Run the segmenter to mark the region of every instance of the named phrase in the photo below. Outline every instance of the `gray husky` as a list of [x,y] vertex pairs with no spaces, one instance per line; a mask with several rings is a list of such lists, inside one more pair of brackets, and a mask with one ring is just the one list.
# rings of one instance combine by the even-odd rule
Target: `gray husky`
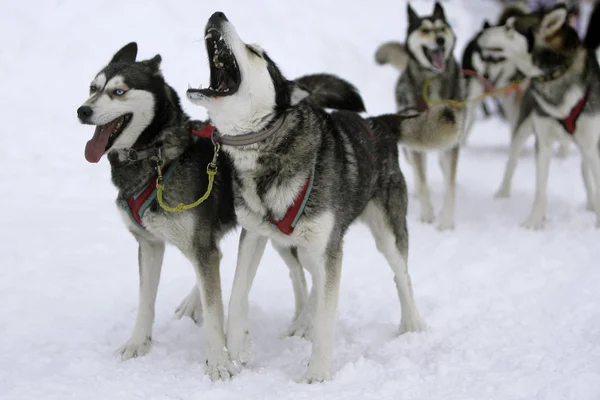
[[[96,164],[106,153],[111,166],[112,181],[118,189],[117,204],[127,227],[139,243],[138,255],[140,280],[139,305],[135,325],[130,339],[116,352],[124,359],[145,355],[150,350],[155,302],[166,242],[175,245],[193,264],[198,284],[177,310],[178,317],[188,316],[199,323],[203,317],[207,340],[207,373],[213,379],[226,379],[238,370],[228,357],[223,329],[223,312],[219,268],[220,258],[219,243],[222,237],[236,226],[232,187],[231,166],[228,154],[222,154],[216,161],[211,139],[194,136],[211,127],[204,122],[191,120],[182,110],[177,94],[165,81],[160,71],[161,55],[136,63],[137,43],[129,43],[116,53],[108,65],[97,74],[91,83],[89,97],[77,111],[81,123],[97,126],[92,138],[86,145],[85,158]],[[362,100],[352,85],[333,76],[321,74],[299,78],[307,91],[313,89],[307,100],[314,106],[364,111]],[[181,213],[165,212],[157,203],[156,179],[159,169],[163,176],[161,183],[164,188],[163,200],[169,207],[181,203],[192,203],[207,191],[209,169],[218,170],[210,196],[199,206]],[[293,249],[285,248],[280,251],[289,268],[296,297],[296,316],[300,313],[308,296],[302,268],[295,259]]]
[[[436,1],[432,16],[419,17],[409,4],[407,8],[408,14],[408,31],[406,43],[406,50],[408,54],[407,68],[400,77],[396,87],[396,100],[399,113],[413,108],[422,112],[429,108],[423,96],[423,88],[427,79],[434,79],[429,88],[429,95],[432,100],[449,99],[459,101],[463,99],[463,85],[461,68],[453,56],[456,39],[452,29],[446,19],[442,5]],[[458,141],[455,145],[442,151],[440,155],[440,163],[446,183],[444,202],[438,224],[439,230],[454,229],[454,224],[457,166],[459,155],[459,146]],[[434,212],[426,179],[426,151],[407,150],[405,153],[415,172],[416,190],[420,203],[420,220],[429,224],[435,220]],[[376,54],[376,61],[381,64],[390,63],[398,68],[404,65],[397,61],[403,59],[401,52],[404,46],[396,42],[390,42],[380,46]],[[459,117],[463,118],[462,111]]]
[[279,249],[292,247],[299,262],[313,275],[313,285],[305,316],[311,330],[312,350],[308,369],[301,382],[312,383],[330,379],[344,234],[351,223],[360,219],[368,224],[381,251],[394,272],[402,313],[400,332],[421,331],[421,323],[414,299],[407,267],[408,237],[406,222],[407,197],[405,183],[398,161],[398,142],[421,150],[451,146],[458,139],[459,123],[453,109],[445,106],[433,108],[427,112],[411,118],[387,115],[363,119],[356,113],[342,111],[329,113],[305,100],[309,93],[300,85],[285,78],[277,66],[261,48],[244,42],[222,12],[216,12],[209,19],[204,33],[210,68],[210,87],[205,89],[188,89],[187,96],[190,101],[207,109],[211,121],[216,127],[215,135],[231,158],[235,211],[239,222],[243,228],[227,322],[227,347],[234,360],[244,362],[249,358],[248,294],[268,239]]
[[[587,196],[587,208],[596,212],[597,218],[596,226],[600,228],[600,153],[598,147],[600,132],[597,127],[600,120],[600,68],[592,49],[587,49],[581,42],[575,30],[569,26],[567,9],[563,4],[549,10],[511,18],[504,25],[485,30],[479,39],[479,45],[488,53],[504,56],[514,61],[518,68],[531,79],[529,90],[533,102],[532,111],[519,123],[532,125],[536,138],[536,191],[533,209],[524,226],[533,229],[543,229],[546,216],[548,175],[552,145],[555,140],[574,142],[580,150],[582,158],[582,170]],[[511,147],[511,158],[505,175],[512,175],[511,166],[520,149],[518,144]],[[525,132],[517,135],[529,135]]]

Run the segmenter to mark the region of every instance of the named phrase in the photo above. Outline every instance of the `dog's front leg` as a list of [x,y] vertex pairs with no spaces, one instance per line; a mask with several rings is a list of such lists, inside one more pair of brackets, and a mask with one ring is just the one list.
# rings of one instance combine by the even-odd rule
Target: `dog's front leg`
[[224,318],[219,267],[220,261],[219,251],[215,244],[208,244],[196,246],[192,249],[192,253],[186,253],[186,255],[194,265],[197,279],[197,283],[200,296],[200,301],[202,305],[207,344],[207,373],[212,380],[227,380],[238,372],[239,368],[232,362],[226,347],[226,342],[223,327]]
[[249,298],[249,294],[257,269],[264,252],[268,239],[255,233],[243,229],[240,238],[237,263],[229,306],[227,329],[227,347],[233,360],[243,364],[247,363],[249,359],[251,350],[251,343],[248,324]]
[[449,150],[443,151],[440,155],[440,164],[443,174],[446,188],[445,189],[444,200],[438,224],[438,230],[449,230],[454,229],[455,223],[454,224],[456,189],[456,179],[457,169],[460,147],[457,146]]
[[311,265],[310,269],[313,273],[313,290],[316,296],[316,308],[312,325],[312,350],[308,368],[300,383],[318,383],[331,379],[331,367],[335,337],[335,327],[336,323],[342,258],[342,242],[328,245],[327,250],[317,252],[313,249],[299,249],[299,257],[302,265]]
[[155,314],[155,303],[165,248],[164,242],[156,241],[151,241],[140,235],[135,235],[139,245],[138,253],[139,273],[139,301],[135,325],[130,339],[115,352],[124,360],[145,355],[149,352],[151,346],[152,336],[152,330]]
[[533,208],[529,217],[523,224],[524,227],[537,230],[543,229],[545,221],[547,209],[547,187],[550,163],[552,152],[552,142],[548,135],[548,131],[539,129],[536,125],[536,185],[535,198]]

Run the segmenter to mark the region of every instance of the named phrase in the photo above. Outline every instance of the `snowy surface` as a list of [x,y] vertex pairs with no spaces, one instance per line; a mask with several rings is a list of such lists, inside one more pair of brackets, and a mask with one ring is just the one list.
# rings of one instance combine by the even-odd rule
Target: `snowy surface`
[[[443,233],[419,222],[415,200],[409,205],[410,265],[418,306],[430,330],[425,333],[396,337],[400,311],[391,273],[364,226],[354,226],[347,235],[332,383],[310,386],[296,384],[308,361],[310,343],[297,338],[280,339],[293,313],[293,297],[285,266],[272,249],[268,249],[250,295],[254,357],[246,369],[232,381],[213,383],[204,375],[204,332],[190,321],[175,321],[173,311],[195,280],[190,264],[172,247],[167,253],[158,297],[153,349],[147,357],[121,362],[111,353],[129,337],[137,302],[137,247],[118,217],[106,159],[96,166],[85,162],[82,149],[93,132],[77,122],[75,110],[86,97],[89,82],[119,47],[132,40],[138,41],[141,58],[162,53],[164,75],[180,93],[191,84],[207,83],[208,75],[202,36],[205,20],[214,10],[224,11],[246,41],[260,43],[290,78],[312,72],[331,71],[357,84],[371,113],[394,112],[393,89],[397,74],[391,67],[376,67],[372,57],[377,46],[385,40],[405,38],[405,1],[229,1],[116,1],[3,1],[0,19],[0,108],[3,122],[0,144],[1,219],[0,250],[0,399],[303,399],[549,399],[598,400],[600,396],[600,232],[594,228],[594,215],[584,210],[584,192],[576,150],[566,159],[553,159],[549,187],[549,218],[545,232],[531,232],[518,227],[528,214],[533,201],[534,171],[531,141],[518,167],[511,200],[493,200],[507,156],[508,129],[501,120],[480,121],[459,163],[456,231]],[[445,3],[459,39],[457,55],[485,15],[495,15],[494,3],[481,0],[452,0]],[[236,256],[237,234],[232,234],[222,243],[224,299],[229,297]],[[435,156],[430,158],[430,183],[437,208],[442,204],[442,179]],[[413,2],[418,12],[429,12],[433,5],[428,1]],[[185,110],[199,119],[204,111],[184,101]],[[402,163],[412,191],[413,177],[403,158]]]

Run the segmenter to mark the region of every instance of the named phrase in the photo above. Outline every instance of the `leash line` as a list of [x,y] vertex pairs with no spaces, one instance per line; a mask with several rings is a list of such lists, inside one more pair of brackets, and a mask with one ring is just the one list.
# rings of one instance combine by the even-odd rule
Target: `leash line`
[[514,82],[499,88],[494,88],[494,85],[487,79],[476,71],[472,70],[462,70],[463,74],[474,76],[481,80],[486,88],[486,92],[473,98],[462,101],[459,101],[451,99],[444,99],[437,101],[432,100],[429,95],[429,87],[432,82],[440,78],[439,76],[428,78],[425,79],[422,96],[424,101],[431,106],[447,104],[457,108],[461,108],[471,103],[479,102],[488,97],[497,95],[503,93],[508,94],[515,90],[519,90],[520,86],[525,80],[522,80]]
[[212,161],[206,166],[206,173],[208,177],[208,183],[206,191],[201,197],[194,202],[189,204],[180,203],[175,207],[168,206],[164,201],[163,197],[164,187],[161,183],[163,179],[162,168],[164,162],[159,155],[156,161],[157,178],[156,181],[157,197],[158,203],[163,210],[173,213],[179,213],[196,207],[204,202],[210,195],[212,191],[215,177],[218,171],[217,161],[219,156],[220,148],[220,144],[217,142],[213,142],[214,150]]

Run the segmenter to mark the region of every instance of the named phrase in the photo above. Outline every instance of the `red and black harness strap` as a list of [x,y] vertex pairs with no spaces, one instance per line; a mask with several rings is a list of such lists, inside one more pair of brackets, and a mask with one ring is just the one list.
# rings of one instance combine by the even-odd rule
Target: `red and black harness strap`
[[[152,179],[149,185],[134,195],[126,199],[121,200],[122,206],[128,213],[133,221],[138,224],[141,228],[144,228],[142,218],[146,211],[157,198],[156,179]],[[167,180],[170,176],[177,162],[173,162],[162,169],[163,180]]]
[[561,120],[559,118],[558,120],[567,132],[571,135],[575,134],[576,129],[576,125],[577,121],[581,115],[586,104],[588,99],[589,89],[587,89],[582,97],[579,101],[574,107],[571,112],[566,118]]

